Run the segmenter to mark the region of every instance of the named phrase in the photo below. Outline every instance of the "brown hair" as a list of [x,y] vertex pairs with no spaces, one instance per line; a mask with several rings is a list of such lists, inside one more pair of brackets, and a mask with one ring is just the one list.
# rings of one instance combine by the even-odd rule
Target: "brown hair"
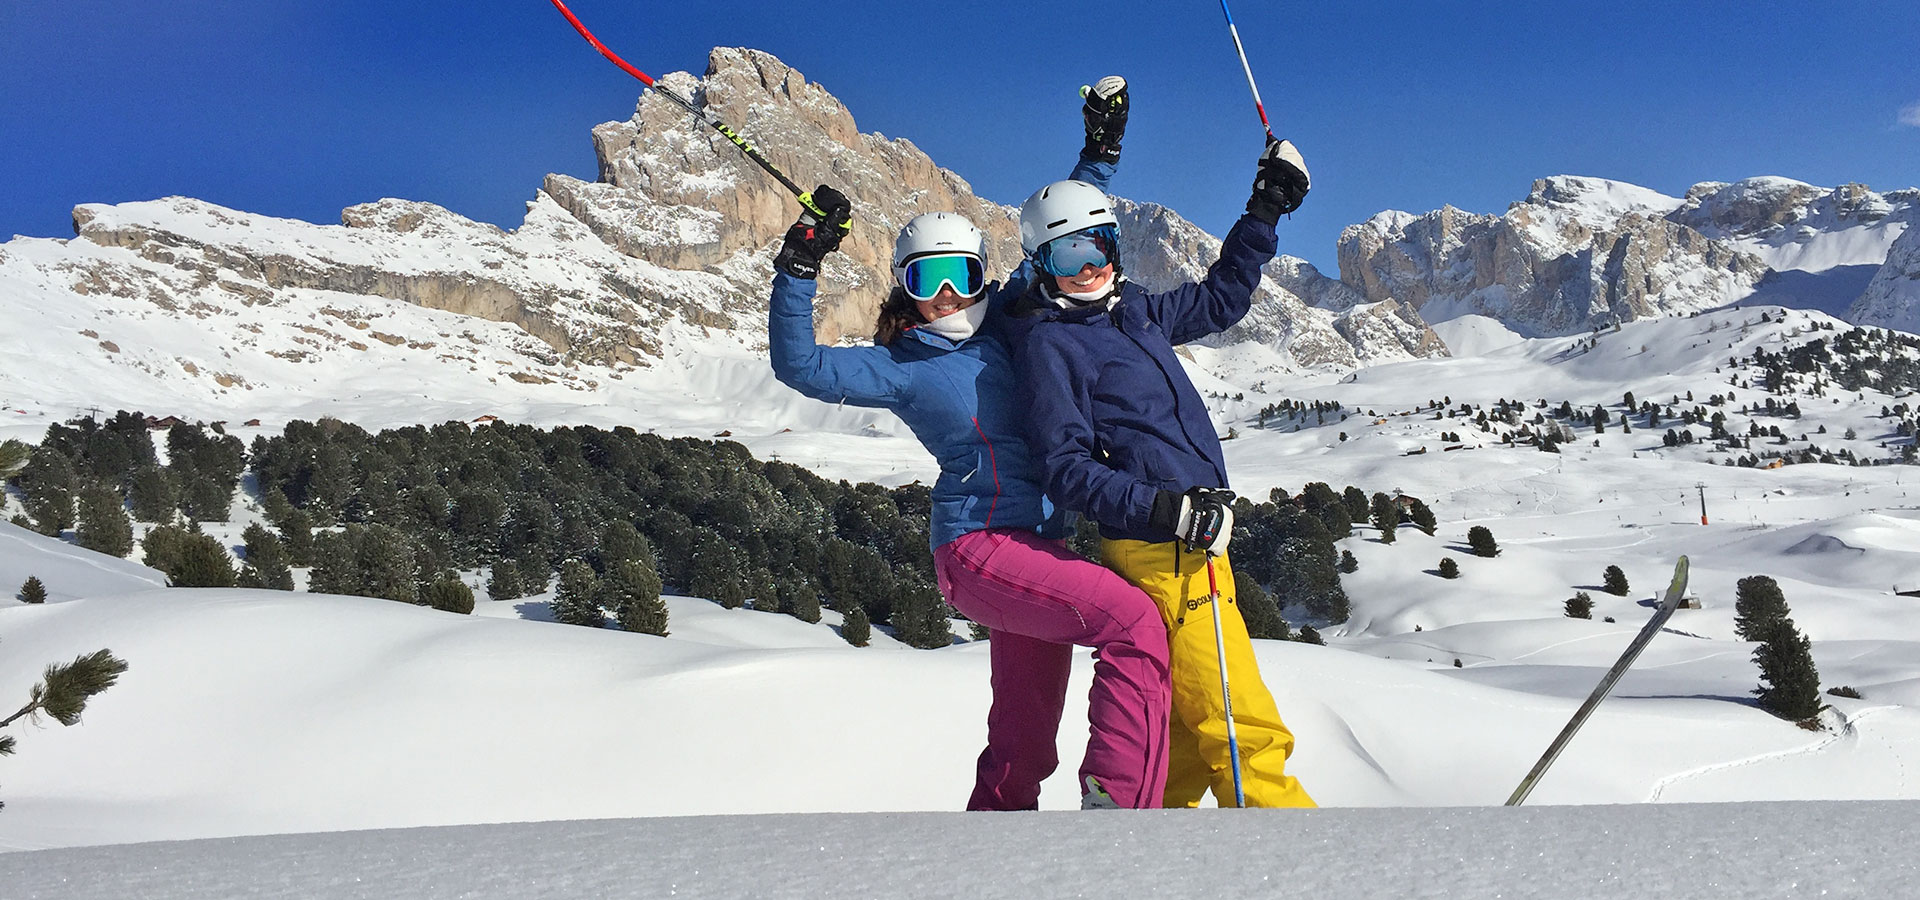
[[925,324],[916,304],[906,293],[903,287],[896,284],[878,310],[873,340],[876,345],[887,346],[903,332],[909,328]]

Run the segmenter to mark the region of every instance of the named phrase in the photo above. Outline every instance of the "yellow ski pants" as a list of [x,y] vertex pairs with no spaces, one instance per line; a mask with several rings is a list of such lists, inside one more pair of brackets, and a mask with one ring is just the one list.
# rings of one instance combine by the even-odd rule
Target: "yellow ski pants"
[[[1162,805],[1169,808],[1195,807],[1210,786],[1219,807],[1234,806],[1234,791],[1205,552],[1184,550],[1177,542],[1156,543],[1102,539],[1103,562],[1156,602],[1168,629],[1172,691],[1168,776]],[[1222,601],[1220,617],[1246,803],[1250,807],[1315,807],[1314,801],[1284,768],[1295,742],[1261,678],[1245,623],[1236,605],[1230,561],[1224,555],[1213,562]]]

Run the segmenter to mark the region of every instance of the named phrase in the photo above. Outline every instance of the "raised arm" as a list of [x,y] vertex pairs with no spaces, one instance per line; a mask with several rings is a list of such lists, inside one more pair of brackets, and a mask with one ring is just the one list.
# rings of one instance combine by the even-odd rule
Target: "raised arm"
[[1146,313],[1167,333],[1173,344],[1181,344],[1228,329],[1248,312],[1263,266],[1274,257],[1277,247],[1275,228],[1280,217],[1297,209],[1311,185],[1303,159],[1288,140],[1270,143],[1262,154],[1247,211],[1223,241],[1220,258],[1210,268],[1206,279],[1146,297]]
[[[1122,139],[1130,109],[1126,80],[1113,74],[1082,90],[1084,101],[1082,112],[1086,135],[1085,144],[1068,178],[1086,183],[1106,192],[1117,170]],[[997,305],[1002,304],[1024,292],[1033,275],[1033,264],[1024,259],[1005,280],[1001,289],[990,301]]]
[[812,301],[817,291],[817,277],[822,260],[837,247],[850,226],[851,204],[839,191],[824,185],[801,198],[804,210],[786,234],[774,264],[776,271],[769,306],[769,353],[776,378],[806,396],[830,402],[849,402],[866,406],[895,406],[910,398],[910,377],[883,347],[824,348],[814,341]]

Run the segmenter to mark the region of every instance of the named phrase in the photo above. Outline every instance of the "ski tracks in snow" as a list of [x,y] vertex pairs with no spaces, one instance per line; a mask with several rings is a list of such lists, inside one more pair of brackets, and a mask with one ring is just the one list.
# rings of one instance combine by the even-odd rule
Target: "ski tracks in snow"
[[[1680,783],[1710,774],[1778,760],[1818,754],[1843,741],[1851,740],[1857,743],[1864,733],[1857,726],[1885,711],[1904,709],[1898,705],[1886,705],[1863,710],[1853,715],[1837,714],[1839,724],[1837,729],[1826,734],[1823,738],[1808,745],[1752,755],[1748,757],[1704,765],[1665,776],[1655,782],[1645,802],[1659,802],[1668,788]],[[1903,795],[1907,784],[1906,767],[1897,747],[1883,736],[1873,734],[1874,739],[1885,747],[1895,766],[1897,796]]]

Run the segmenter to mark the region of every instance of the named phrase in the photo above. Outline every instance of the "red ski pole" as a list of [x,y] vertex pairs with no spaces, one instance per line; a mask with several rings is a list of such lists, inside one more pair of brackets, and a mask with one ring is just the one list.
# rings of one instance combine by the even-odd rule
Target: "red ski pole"
[[1246,75],[1259,117],[1267,133],[1269,143],[1275,140],[1274,134],[1263,105],[1240,38],[1231,16],[1226,0],[1221,0],[1221,5],[1232,39]]
[[579,34],[606,58],[620,68],[640,81],[648,88],[658,92],[725,137],[753,162],[777,180],[813,212],[824,217],[825,213],[814,205],[810,194],[777,169],[754,147],[717,118],[696,108],[690,101],[673,91],[657,84],[653,78],[626,61],[607,47],[593,35],[574,13],[560,0],[551,0],[552,4],[561,12]]

